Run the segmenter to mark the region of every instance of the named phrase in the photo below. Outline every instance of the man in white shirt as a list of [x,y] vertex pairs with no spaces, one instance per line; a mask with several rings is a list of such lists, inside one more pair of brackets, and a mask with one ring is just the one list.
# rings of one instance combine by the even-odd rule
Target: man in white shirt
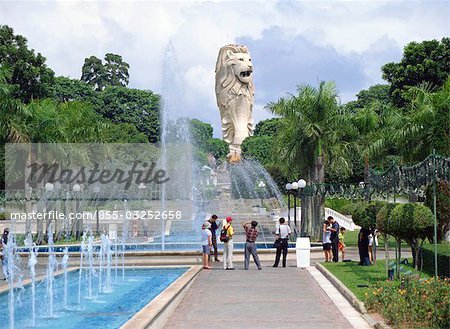
[[273,267],[278,267],[281,255],[281,252],[283,252],[283,262],[282,260],[283,267],[286,267],[286,260],[288,249],[288,240],[291,233],[291,231],[290,227],[286,224],[285,223],[285,219],[280,217],[279,222],[279,227],[277,228],[276,235],[277,239],[281,239],[281,240],[277,248],[276,253],[275,263],[274,263]]

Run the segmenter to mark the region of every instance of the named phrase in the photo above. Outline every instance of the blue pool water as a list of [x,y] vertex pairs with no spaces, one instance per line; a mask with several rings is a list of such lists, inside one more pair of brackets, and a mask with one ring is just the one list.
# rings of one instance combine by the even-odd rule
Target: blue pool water
[[[87,279],[83,270],[82,275],[82,291],[84,295],[81,299],[82,303],[78,304],[78,286],[79,270],[68,273],[68,289],[67,310],[63,305],[63,292],[64,280],[62,275],[55,278],[56,293],[54,300],[54,317],[48,317],[48,304],[46,294],[46,281],[36,283],[36,326],[32,327],[31,306],[31,289],[29,285],[21,289],[15,289],[16,302],[15,309],[15,328],[49,328],[60,329],[71,328],[75,329],[104,328],[118,328],[186,271],[188,268],[162,268],[160,269],[126,269],[124,281],[121,270],[118,271],[117,284],[115,274],[112,270],[113,291],[109,293],[99,293],[97,277],[93,277],[93,298],[87,299]],[[0,297],[0,328],[9,328],[8,299],[8,293],[2,293]]]

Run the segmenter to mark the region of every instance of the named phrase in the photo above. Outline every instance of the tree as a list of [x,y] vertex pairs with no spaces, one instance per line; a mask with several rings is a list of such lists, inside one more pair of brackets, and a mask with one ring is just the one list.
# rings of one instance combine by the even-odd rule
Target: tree
[[129,78],[128,68],[130,67],[128,63],[124,62],[121,56],[116,54],[108,53],[105,56],[105,64],[103,64],[101,60],[95,56],[91,56],[85,59],[82,69],[82,73],[81,80],[92,86],[94,90],[99,91],[103,90],[109,86],[124,87],[128,86]]
[[380,201],[373,201],[367,204],[363,203],[356,207],[352,214],[352,218],[355,224],[364,228],[370,229],[374,229],[377,225],[377,215],[380,210],[384,207],[385,203]]
[[91,104],[95,108],[102,107],[101,101],[100,94],[94,91],[87,83],[77,79],[73,79],[66,77],[59,76],[61,77],[56,77],[54,83],[51,87],[51,98],[55,99],[57,102],[61,102],[82,101]]
[[102,105],[95,108],[96,111],[114,123],[129,123],[136,127],[137,130],[145,134],[150,142],[155,143],[159,138],[159,96],[150,91],[147,91],[122,87],[107,87],[100,95]]
[[108,53],[105,56],[105,62],[104,66],[106,74],[107,80],[108,85],[115,86],[121,86],[126,87],[129,82],[129,75],[128,71],[130,67],[128,63],[124,62],[121,56],[116,54]]
[[273,118],[269,119],[263,120],[257,123],[255,128],[254,135],[255,136],[275,136],[279,133],[278,132],[282,127],[282,119],[280,118]]
[[212,139],[213,134],[213,130],[212,126],[208,123],[203,122],[197,119],[190,119],[189,122],[189,130],[192,144],[201,149],[205,151],[209,140]]
[[18,98],[27,104],[33,99],[49,97],[49,89],[53,82],[54,76],[54,72],[45,64],[46,58],[39,53],[35,54],[34,49],[28,50],[27,39],[20,35],[15,35],[13,29],[5,25],[0,25],[0,66],[4,67],[8,67],[11,73],[7,78],[6,82],[12,86],[12,94],[14,98]]
[[85,59],[82,69],[82,73],[81,80],[92,86],[94,90],[99,91],[103,90],[107,86],[107,81],[106,79],[107,75],[104,67],[101,60],[95,56],[91,56]]
[[226,158],[229,151],[228,144],[224,141],[221,139],[216,138],[212,138],[207,141],[206,150],[209,153],[213,155],[216,160],[220,161],[224,161]]
[[438,87],[444,84],[450,73],[450,38],[446,37],[440,41],[436,40],[432,40],[420,42],[412,42],[405,46],[403,53],[403,57],[399,63],[387,63],[382,68],[383,78],[390,83],[390,93],[393,103],[399,107],[403,107],[406,102],[404,94],[408,87],[417,86],[425,82],[431,83],[433,86]]
[[390,104],[389,85],[376,84],[378,85],[371,86],[367,89],[361,90],[356,96],[357,100],[346,103],[345,106],[354,111],[357,109],[361,109],[366,108],[371,106],[373,102],[377,102],[381,104],[386,105]]
[[257,160],[263,165],[267,165],[271,163],[273,158],[274,149],[273,148],[273,138],[268,136],[252,136],[246,138],[241,145],[242,151],[244,158],[252,158]]
[[[376,225],[381,234],[383,235],[385,256],[385,268],[387,273],[389,260],[390,259],[388,247],[388,238],[390,233],[391,235],[393,231],[391,215],[393,209],[395,208],[396,204],[392,203],[386,203],[378,212],[376,216]],[[400,262],[399,258],[396,252],[396,261],[398,267]]]
[[432,92],[429,84],[424,84],[420,86],[410,88],[405,95],[405,99],[407,100],[406,111],[396,113],[397,119],[390,125],[394,130],[391,136],[386,136],[394,141],[400,154],[406,163],[412,163],[423,160],[435,149],[437,153],[443,156],[450,156],[450,77],[438,91]]
[[[268,104],[266,108],[285,120],[277,138],[277,155],[280,161],[286,164],[286,171],[306,177],[309,184],[319,184],[324,183],[325,173],[325,165],[330,171],[339,172],[343,176],[350,174],[350,165],[347,160],[348,144],[345,140],[341,139],[343,128],[349,123],[349,118],[343,107],[339,107],[337,101],[338,95],[334,83],[328,82],[321,82],[318,88],[307,85],[299,86],[297,95],[293,95]],[[317,195],[305,199],[306,207],[302,207],[302,217],[306,226],[302,229],[318,238],[321,234],[321,223],[324,216],[324,196]]]
[[414,263],[417,270],[418,268],[419,252],[424,240],[432,235],[433,227],[433,215],[430,209],[423,205],[411,203],[404,204],[398,204],[392,211],[392,220],[391,227],[392,231],[388,233],[392,235],[397,239],[397,247],[399,251],[401,247],[400,243],[402,239],[406,240],[410,245],[413,251]]

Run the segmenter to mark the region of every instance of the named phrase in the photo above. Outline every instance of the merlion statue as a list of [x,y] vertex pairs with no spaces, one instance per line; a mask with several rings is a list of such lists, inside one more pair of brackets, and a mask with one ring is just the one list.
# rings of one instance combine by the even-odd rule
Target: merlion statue
[[228,158],[230,162],[236,162],[240,160],[241,154],[241,144],[246,137],[253,135],[254,123],[252,113],[254,98],[254,87],[251,75],[253,71],[253,65],[251,61],[251,57],[247,47],[239,45],[228,45],[221,48],[218,55],[215,72],[216,83],[215,87],[217,103],[220,111],[223,137],[224,141],[229,144],[229,151]]

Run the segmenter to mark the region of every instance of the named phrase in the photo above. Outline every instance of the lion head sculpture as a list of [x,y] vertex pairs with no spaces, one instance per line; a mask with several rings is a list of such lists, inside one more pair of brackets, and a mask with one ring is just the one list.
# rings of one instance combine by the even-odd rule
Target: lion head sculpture
[[229,156],[240,156],[240,145],[245,138],[253,135],[253,119],[252,112],[254,97],[254,87],[252,79],[253,67],[251,60],[250,54],[247,47],[238,45],[228,45],[221,48],[219,52],[216,64],[216,83],[215,87],[217,103],[221,116],[223,139],[229,144],[230,150]]

